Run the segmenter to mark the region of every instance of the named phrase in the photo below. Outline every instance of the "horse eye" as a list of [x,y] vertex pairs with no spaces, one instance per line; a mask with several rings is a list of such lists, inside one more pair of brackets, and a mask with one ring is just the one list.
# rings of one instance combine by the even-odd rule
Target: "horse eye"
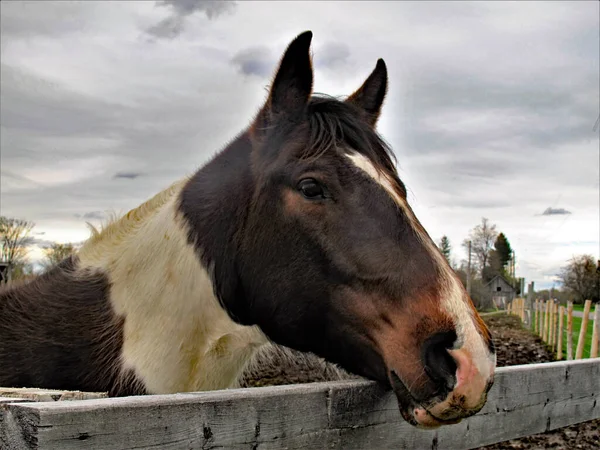
[[311,178],[306,178],[308,179],[301,180],[298,186],[298,188],[302,193],[305,198],[310,199],[316,199],[325,198],[324,190],[320,184],[315,180]]

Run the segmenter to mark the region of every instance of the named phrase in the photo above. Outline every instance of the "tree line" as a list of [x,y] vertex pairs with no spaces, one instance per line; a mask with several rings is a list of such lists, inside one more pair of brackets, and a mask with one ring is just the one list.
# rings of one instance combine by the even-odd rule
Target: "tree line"
[[[467,280],[470,275],[471,295],[476,305],[483,306],[490,296],[486,286],[495,276],[500,275],[515,288],[517,295],[521,295],[521,283],[515,272],[515,254],[507,236],[486,218],[482,218],[482,222],[470,230],[468,237],[460,244],[468,251],[470,245],[472,259],[470,267],[467,260],[462,260],[457,264],[452,258],[452,246],[448,237],[443,235],[438,244],[441,252],[453,268],[462,282],[467,288]],[[28,259],[28,249],[36,243],[32,233],[35,227],[34,223],[26,220],[0,216],[0,267],[3,271],[2,278],[12,280],[35,277],[34,265]],[[593,256],[585,254],[573,257],[557,275],[562,288],[537,292],[541,298],[556,298],[560,300],[571,300],[577,303],[590,299],[595,302],[600,301],[600,260],[595,260]],[[43,250],[45,255],[41,265],[45,271],[77,251],[78,246],[73,243],[51,243]]]
[[[35,227],[35,223],[22,219],[0,216],[0,269],[2,269],[0,280],[6,281],[31,278],[35,276],[34,266],[29,259],[28,254],[28,250],[36,242],[31,233]],[[76,251],[77,246],[72,243],[58,243],[54,242],[43,249],[45,257],[41,262],[42,268],[46,270],[63,260]]]
[[[468,236],[461,244],[468,254],[469,245],[472,258],[470,268],[467,261],[462,259],[459,265],[452,258],[452,247],[449,239],[445,234],[437,244],[441,252],[453,268],[466,287],[469,274],[471,279],[471,296],[477,306],[481,306],[490,301],[490,291],[485,287],[494,277],[501,275],[515,290],[517,295],[523,295],[521,278],[516,276],[516,261],[515,254],[507,237],[504,232],[498,232],[497,226],[484,217],[481,222],[470,231]],[[570,300],[576,303],[583,303],[587,298],[595,302],[600,302],[600,260],[594,260],[592,255],[586,254],[574,256],[556,275],[561,289],[543,290],[535,293],[537,297],[544,298],[555,298],[561,300]]]

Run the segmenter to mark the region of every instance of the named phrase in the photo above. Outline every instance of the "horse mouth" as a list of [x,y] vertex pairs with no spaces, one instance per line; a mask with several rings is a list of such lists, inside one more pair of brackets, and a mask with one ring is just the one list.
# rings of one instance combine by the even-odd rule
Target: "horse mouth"
[[[443,425],[449,425],[456,424],[462,421],[467,415],[458,418],[446,419],[438,418],[433,415],[414,397],[395,371],[392,370],[390,377],[392,388],[397,398],[401,415],[408,423],[418,428],[428,429],[437,428]],[[478,411],[467,414],[472,415]]]

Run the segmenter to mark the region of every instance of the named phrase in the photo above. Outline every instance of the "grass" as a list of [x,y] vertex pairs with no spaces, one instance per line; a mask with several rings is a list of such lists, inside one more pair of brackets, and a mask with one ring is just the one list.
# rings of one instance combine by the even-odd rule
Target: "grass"
[[[594,322],[589,319],[587,326],[584,349],[582,358],[590,358],[591,346],[593,327]],[[579,339],[579,335],[582,323],[582,318],[573,316],[573,323],[572,330],[573,340],[573,358],[575,355]],[[567,350],[567,318],[565,313],[563,324],[563,359],[566,360]],[[557,328],[558,326],[558,320],[557,322]]]
[[[593,328],[594,321],[588,321],[588,323],[585,338],[585,343],[583,353],[583,358],[590,358],[591,345]],[[573,317],[573,352],[575,353],[578,344],[580,329],[581,331],[582,318],[578,317]],[[565,353],[565,360],[566,358],[566,341],[567,343],[566,336],[566,327],[563,333],[563,353]],[[566,326],[566,319],[565,324]]]
[[573,310],[576,311],[583,312],[584,306],[583,304],[574,304],[573,306]]

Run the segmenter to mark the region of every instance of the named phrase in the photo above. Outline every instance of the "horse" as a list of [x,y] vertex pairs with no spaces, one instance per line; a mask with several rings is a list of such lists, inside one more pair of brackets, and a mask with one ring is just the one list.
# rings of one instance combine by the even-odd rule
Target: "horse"
[[186,176],[135,209],[95,231],[77,252],[34,280],[0,292],[0,386],[109,392],[110,396],[160,394],[233,388],[257,355],[271,344],[317,356],[349,373],[381,383],[395,392],[402,417],[413,425],[424,428],[456,423],[482,409],[493,381],[496,361],[493,339],[461,283],[409,206],[406,188],[397,173],[394,152],[375,129],[387,94],[388,71],[382,58],[357,91],[344,98],[313,93],[312,32],[306,30],[291,41],[280,60],[266,98],[250,124],[191,176]]

